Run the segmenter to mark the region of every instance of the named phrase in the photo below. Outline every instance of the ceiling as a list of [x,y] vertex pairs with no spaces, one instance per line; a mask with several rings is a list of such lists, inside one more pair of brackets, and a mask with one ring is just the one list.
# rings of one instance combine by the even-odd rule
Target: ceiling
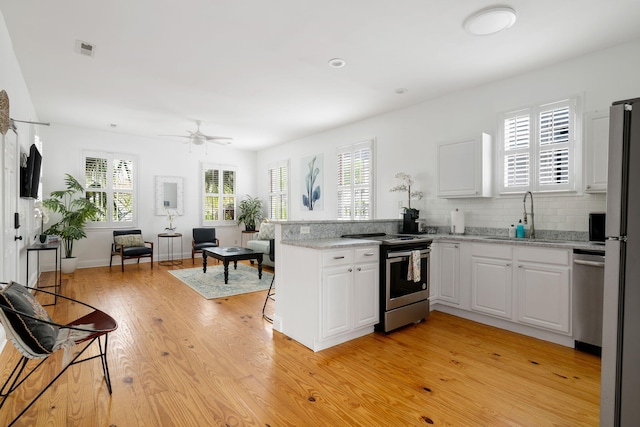
[[[233,148],[253,150],[296,139],[453,92],[499,80],[640,37],[640,0],[507,0],[502,3],[480,0],[267,0],[183,0],[179,2],[163,0],[62,0],[0,0],[0,8],[40,121],[171,140],[163,134],[187,135],[200,119],[202,133],[234,138]],[[519,15],[513,28],[491,36],[471,36],[463,30],[463,22],[472,13],[491,5],[511,6]],[[76,53],[77,40],[95,45],[93,58]],[[347,64],[341,68],[330,68],[328,60],[341,57]]]

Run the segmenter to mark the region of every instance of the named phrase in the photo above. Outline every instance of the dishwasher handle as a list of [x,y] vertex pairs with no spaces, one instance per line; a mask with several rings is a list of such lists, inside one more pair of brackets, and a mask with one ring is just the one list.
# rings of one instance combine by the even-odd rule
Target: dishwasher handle
[[604,268],[605,264],[604,262],[592,261],[576,259],[574,261],[575,264],[589,266],[600,268]]

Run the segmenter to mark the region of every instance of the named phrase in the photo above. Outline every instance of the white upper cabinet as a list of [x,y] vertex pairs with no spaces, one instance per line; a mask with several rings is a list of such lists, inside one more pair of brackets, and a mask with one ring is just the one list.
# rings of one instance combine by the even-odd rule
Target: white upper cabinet
[[608,111],[602,110],[585,113],[584,121],[585,125],[584,151],[585,153],[585,192],[591,193],[606,192],[607,186],[608,160],[609,120],[609,115]]
[[477,139],[452,143],[443,143],[438,146],[438,163],[437,196],[441,198],[486,197],[491,197],[492,179],[492,140],[490,135],[484,133]]

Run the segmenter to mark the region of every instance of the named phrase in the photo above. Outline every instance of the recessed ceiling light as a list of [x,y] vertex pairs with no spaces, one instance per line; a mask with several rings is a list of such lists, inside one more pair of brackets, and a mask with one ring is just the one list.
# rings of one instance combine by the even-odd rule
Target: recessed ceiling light
[[329,65],[333,68],[341,68],[345,66],[346,65],[346,61],[340,58],[333,58],[328,61]]
[[115,123],[111,123],[110,122],[109,127],[114,128],[118,127],[117,126],[117,124]]
[[403,94],[407,92],[409,90],[405,88],[399,88],[395,90],[395,93],[398,94]]
[[505,30],[513,26],[516,20],[516,13],[512,8],[506,7],[493,7],[481,10],[470,16],[465,20],[463,25],[465,30],[471,34],[476,35],[491,35]]

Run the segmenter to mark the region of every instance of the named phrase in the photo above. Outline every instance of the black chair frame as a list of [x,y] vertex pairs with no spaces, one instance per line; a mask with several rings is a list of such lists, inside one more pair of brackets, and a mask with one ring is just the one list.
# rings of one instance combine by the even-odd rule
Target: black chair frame
[[[203,247],[219,247],[220,243],[217,237],[214,242],[206,242],[202,241],[198,243],[195,238],[196,230],[208,229],[204,227],[199,228],[194,228],[192,231],[192,252],[191,250],[192,256],[192,263],[195,264],[195,253],[202,253]],[[206,246],[201,244],[208,243]],[[215,232],[215,228],[211,228]]]
[[[151,258],[151,269],[153,269],[153,253],[154,243],[150,241],[144,241],[145,246],[139,248],[145,248],[150,249],[150,252],[145,253],[141,254],[136,253],[132,254],[126,254],[126,248],[121,245],[116,244],[115,241],[111,245],[111,249],[110,268],[112,265],[113,256],[120,256],[121,260],[121,269],[124,273],[124,261],[127,259],[137,259],[137,263],[139,264],[140,258],[144,258],[148,257]],[[142,235],[141,230],[113,230],[113,236],[115,240],[116,236],[122,235],[133,234],[138,234]]]
[[[274,274],[269,288],[265,299],[262,311],[262,315],[264,319],[272,323],[273,323],[273,318],[265,314],[266,305],[269,299],[275,301],[275,291],[273,290],[273,286],[275,278],[275,267],[274,270]],[[275,240],[270,238],[270,244],[269,257],[271,261],[275,263]]]
[[[19,316],[55,326],[61,329],[71,329],[90,333],[87,337],[77,340],[75,344],[85,344],[50,382],[43,388],[11,422],[8,426],[12,426],[55,382],[59,377],[63,375],[70,366],[98,358],[101,360],[104,377],[109,393],[112,394],[112,388],[107,359],[108,334],[117,328],[117,323],[111,316],[90,305],[63,295],[36,288],[26,287],[30,291],[41,292],[79,304],[94,311],[65,325],[40,319],[3,306],[4,311],[11,312]],[[48,360],[49,356],[45,357],[41,360],[23,376],[26,366],[31,359],[23,355],[17,363],[0,389],[0,409],[3,407],[8,397],[20,387],[35,372]],[[79,359],[96,340],[99,347],[99,354]],[[88,323],[93,323],[98,326],[102,326],[102,329],[88,329],[84,327],[80,328],[74,325],[84,325]]]

